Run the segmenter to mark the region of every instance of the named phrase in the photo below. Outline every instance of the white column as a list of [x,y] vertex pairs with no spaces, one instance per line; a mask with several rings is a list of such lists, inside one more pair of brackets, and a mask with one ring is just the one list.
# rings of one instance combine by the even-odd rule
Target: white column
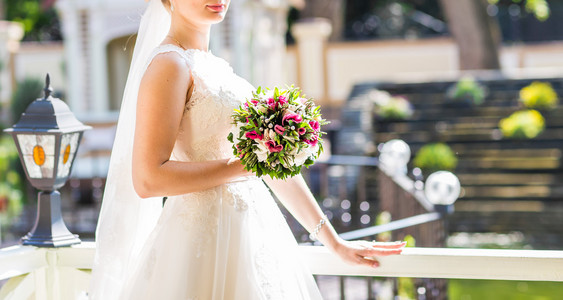
[[298,54],[297,64],[299,83],[302,89],[307,96],[315,98],[320,103],[327,100],[328,96],[326,90],[326,64],[325,49],[327,40],[332,31],[332,27],[329,20],[318,18],[301,22],[294,25],[291,32],[297,43],[297,56]]
[[13,55],[18,49],[24,33],[23,26],[19,23],[4,21],[0,21],[0,62],[1,66],[0,71],[0,105],[4,103],[9,103],[12,92],[12,84],[14,79],[13,68]]
[[79,10],[71,1],[59,0],[57,3],[57,8],[61,17],[62,32],[64,37],[65,55],[65,63],[67,82],[66,90],[67,94],[66,101],[73,112],[78,115],[86,114],[85,103],[84,71],[83,57],[81,43],[83,38],[81,35],[81,28]]
[[231,44],[230,58],[232,67],[238,75],[252,82],[253,82],[252,74],[250,68],[250,62],[253,58],[251,43],[252,39],[251,34],[252,26],[251,26],[253,17],[249,1],[231,1],[229,14],[231,14],[229,18],[230,25],[227,29]]
[[270,87],[276,86],[283,87],[289,83],[284,81],[284,60],[286,51],[285,36],[287,28],[286,21],[288,9],[288,5],[284,2],[264,4],[264,3],[254,5],[254,26],[251,25],[254,39],[252,47],[254,59],[251,62],[252,79],[255,84]]
[[101,115],[109,110],[109,93],[107,73],[107,52],[106,50],[107,42],[104,38],[105,36],[104,31],[108,30],[104,25],[104,12],[96,8],[92,8],[90,18],[90,39],[91,43],[90,52],[91,50],[90,62],[91,72],[89,105],[92,111],[96,115]]

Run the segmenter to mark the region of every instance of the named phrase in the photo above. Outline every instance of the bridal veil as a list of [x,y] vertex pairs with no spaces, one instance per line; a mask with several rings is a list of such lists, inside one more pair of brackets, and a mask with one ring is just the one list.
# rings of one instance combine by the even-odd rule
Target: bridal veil
[[152,52],[163,40],[168,32],[170,25],[170,16],[160,0],[150,0],[147,8],[141,19],[139,30],[122,102],[104,195],[96,232],[96,249],[89,295],[90,299],[116,299],[120,293],[127,271],[135,260],[148,236],[154,227],[162,209],[162,198],[141,199],[134,190],[132,179],[132,156],[134,131],[136,119],[136,108],[139,86]]

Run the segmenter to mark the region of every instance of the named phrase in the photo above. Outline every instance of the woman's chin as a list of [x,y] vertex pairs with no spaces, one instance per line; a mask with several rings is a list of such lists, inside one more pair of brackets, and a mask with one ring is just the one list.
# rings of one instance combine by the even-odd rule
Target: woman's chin
[[224,12],[222,13],[217,13],[209,18],[209,23],[211,24],[215,24],[219,23],[223,21],[225,17],[225,13]]

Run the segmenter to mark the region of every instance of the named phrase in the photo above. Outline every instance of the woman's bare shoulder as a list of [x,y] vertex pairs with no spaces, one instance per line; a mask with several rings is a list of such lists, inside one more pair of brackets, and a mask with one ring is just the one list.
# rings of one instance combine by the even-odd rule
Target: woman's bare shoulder
[[190,73],[185,59],[180,53],[173,51],[169,51],[167,52],[163,52],[156,54],[148,66],[145,75],[149,74],[152,75],[168,74],[176,76],[183,75],[189,77]]

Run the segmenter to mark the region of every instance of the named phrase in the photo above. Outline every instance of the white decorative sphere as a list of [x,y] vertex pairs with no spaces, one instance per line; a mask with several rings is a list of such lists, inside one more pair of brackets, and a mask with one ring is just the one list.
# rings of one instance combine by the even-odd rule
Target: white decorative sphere
[[436,205],[450,205],[454,203],[458,198],[460,194],[461,188],[459,180],[456,175],[448,171],[438,171],[431,174],[427,179],[425,183],[424,191],[427,198],[430,202]]
[[410,159],[411,155],[410,147],[403,141],[398,139],[394,139],[385,143],[381,149],[380,153],[379,160],[384,166],[387,170],[393,172],[391,173],[400,172],[406,174],[407,170],[406,167]]

